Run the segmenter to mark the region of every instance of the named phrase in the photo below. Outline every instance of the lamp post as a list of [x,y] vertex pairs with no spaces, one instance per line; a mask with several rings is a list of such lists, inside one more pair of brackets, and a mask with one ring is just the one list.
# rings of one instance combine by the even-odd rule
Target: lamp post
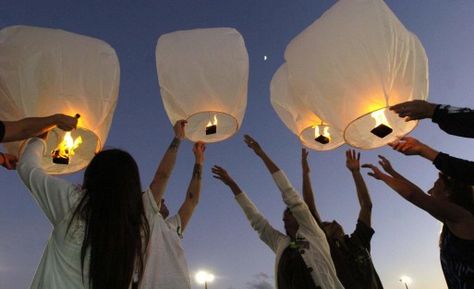
[[208,283],[212,282],[215,278],[214,275],[208,272],[204,271],[200,270],[202,271],[198,271],[195,276],[195,279],[198,284],[204,284],[204,288],[207,289],[208,289]]
[[410,284],[412,280],[410,277],[404,275],[402,276],[401,276],[399,281],[403,284],[405,285],[405,289],[409,289],[408,286],[408,284]]

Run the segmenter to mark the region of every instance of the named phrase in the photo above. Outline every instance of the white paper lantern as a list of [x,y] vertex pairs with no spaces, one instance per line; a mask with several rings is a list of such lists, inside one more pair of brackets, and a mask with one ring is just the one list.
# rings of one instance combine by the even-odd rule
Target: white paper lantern
[[[388,106],[415,99],[426,99],[428,94],[428,66],[426,54],[419,40],[405,28],[382,0],[340,0],[317,20],[291,41],[286,50],[285,57],[288,64],[289,81],[295,90],[295,94],[315,113],[342,131],[346,142],[355,147],[366,149],[379,147],[410,132],[418,122],[406,122],[387,109]],[[377,136],[370,131],[377,126],[370,114],[380,110],[385,116],[384,124],[390,127],[394,131],[383,137],[383,125],[381,135]],[[385,126],[386,132],[391,131]]]
[[156,49],[156,62],[162,99],[165,109],[172,124],[181,119],[186,119],[188,123],[185,131],[187,138],[193,141],[218,142],[228,138],[237,132],[241,125],[245,113],[247,98],[248,66],[248,56],[242,36],[233,28],[211,28],[175,32],[163,35],[159,38]]
[[303,145],[309,148],[321,151],[331,150],[338,147],[344,143],[341,132],[335,129],[329,124],[322,121],[319,117],[300,101],[295,96],[288,83],[287,65],[285,63],[277,70],[273,77],[270,85],[271,103],[274,109],[280,118],[290,131],[297,135]]
[[[49,133],[47,140],[48,147],[41,162],[45,170],[52,174],[63,174],[75,172],[87,166],[94,154],[102,148],[106,140],[117,101],[119,82],[119,63],[114,49],[101,40],[60,30],[25,26],[13,26],[2,29],[0,35],[0,119],[10,121],[28,117],[46,116],[58,113],[72,115],[79,114],[78,128],[71,133],[73,139],[82,137],[82,143],[70,157],[69,164],[56,164],[52,162],[52,153],[63,139],[66,132],[56,129]],[[17,155],[22,142],[4,144],[9,153]]]

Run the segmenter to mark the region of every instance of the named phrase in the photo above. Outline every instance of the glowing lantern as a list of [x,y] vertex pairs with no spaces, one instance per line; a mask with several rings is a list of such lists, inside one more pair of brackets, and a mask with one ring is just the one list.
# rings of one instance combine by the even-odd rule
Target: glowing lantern
[[298,136],[303,145],[316,150],[330,150],[338,147],[344,143],[341,132],[333,128],[328,124],[323,122],[317,115],[310,110],[297,99],[288,83],[287,65],[283,64],[273,76],[270,86],[271,102],[274,109],[288,129]]
[[[413,99],[426,99],[428,94],[428,67],[426,54],[419,40],[405,28],[382,0],[339,0],[317,20],[291,41],[285,52],[285,58],[288,64],[288,77],[296,95],[309,109],[344,133],[345,142],[353,146],[365,149],[376,148],[410,132],[418,122],[406,122],[387,109],[388,106]],[[371,115],[376,110],[382,119],[379,124]]]
[[185,133],[188,138],[193,141],[217,142],[228,138],[237,132],[242,122],[246,107],[247,97],[248,67],[248,56],[242,36],[233,28],[210,28],[175,32],[163,35],[159,38],[156,49],[156,62],[163,103],[171,123],[175,123],[178,119],[186,119],[188,122]]
[[[44,169],[51,174],[62,174],[75,172],[85,167],[97,151],[102,148],[106,140],[117,101],[119,80],[119,63],[114,50],[107,44],[100,40],[60,30],[25,26],[14,26],[1,29],[0,35],[0,120],[15,120],[27,117],[45,116],[60,113],[74,116],[79,113],[78,129],[67,133],[59,129],[53,129],[46,140],[47,148],[43,156],[42,164]],[[8,152],[17,155],[20,149],[21,141],[4,145]],[[70,142],[72,137],[72,147],[64,147]]]

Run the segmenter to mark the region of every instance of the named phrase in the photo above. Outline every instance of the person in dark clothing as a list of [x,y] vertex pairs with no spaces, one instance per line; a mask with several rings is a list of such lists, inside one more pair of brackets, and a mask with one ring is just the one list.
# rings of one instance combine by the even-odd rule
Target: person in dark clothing
[[[474,138],[474,110],[467,108],[459,108],[446,105],[435,104],[420,100],[416,100],[397,104],[389,108],[401,117],[405,117],[407,121],[431,118],[433,122],[438,124],[441,129],[449,134],[464,137]],[[419,155],[433,162],[436,168],[448,176],[455,178],[468,184],[474,185],[474,162],[457,158],[436,150],[411,137],[403,137],[398,141],[391,143],[392,148],[407,155]]]
[[405,178],[393,169],[389,161],[381,155],[379,165],[381,165],[385,173],[375,166],[370,164],[363,165],[363,167],[368,167],[373,171],[369,175],[385,183],[404,198],[418,207],[424,210],[443,223],[443,229],[440,238],[440,256],[443,272],[449,289],[470,289],[474,288],[474,192],[471,186],[441,173],[431,189],[426,194],[418,187]]
[[[74,117],[62,114],[57,114],[45,117],[36,117],[26,118],[16,121],[0,121],[0,143],[18,141],[40,135],[48,131],[56,126],[62,130],[69,131],[76,128],[78,119]],[[8,169],[15,169],[17,160],[16,156],[9,154],[0,152],[0,165]]]
[[327,222],[322,222],[316,207],[315,203],[309,175],[310,171],[307,159],[308,153],[306,149],[302,149],[303,187],[303,193],[304,199],[317,223],[325,232],[330,248],[331,254],[336,270],[339,279],[346,289],[383,289],[383,286],[377,273],[374,267],[370,253],[371,248],[370,243],[374,231],[371,227],[371,217],[372,203],[366,185],[360,172],[360,153],[357,153],[353,150],[346,151],[346,165],[353,177],[356,187],[357,194],[360,206],[361,207],[355,231],[350,236],[345,234],[343,228],[337,221]]

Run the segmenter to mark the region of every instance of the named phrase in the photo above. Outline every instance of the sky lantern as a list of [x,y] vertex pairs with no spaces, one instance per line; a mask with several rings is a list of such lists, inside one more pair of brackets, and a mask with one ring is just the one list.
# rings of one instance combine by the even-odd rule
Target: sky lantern
[[[59,113],[78,117],[78,128],[68,133],[56,128],[48,134],[47,147],[42,160],[43,169],[52,174],[63,174],[75,172],[87,166],[94,154],[102,148],[105,143],[113,117],[118,95],[120,69],[118,60],[114,50],[106,43],[97,39],[56,29],[22,26],[12,26],[0,30],[0,120],[16,120],[26,117],[46,116]],[[19,155],[23,142],[5,143],[6,150],[12,154]]]
[[188,139],[194,141],[215,142],[225,140],[237,132],[241,125],[245,112],[247,100],[247,90],[249,63],[248,56],[244,41],[239,32],[232,28],[208,28],[174,32],[163,35],[158,39],[156,50],[156,62],[162,100],[170,121],[174,124],[177,120],[184,119],[188,121],[185,132]]
[[295,96],[288,83],[287,65],[285,62],[276,72],[273,77],[270,86],[271,102],[274,109],[282,121],[288,128],[292,132],[297,135],[303,145],[314,150],[324,151],[333,149],[338,147],[344,143],[341,130],[339,131],[319,118],[315,113],[310,110],[300,101]]
[[345,142],[360,149],[369,149],[382,146],[408,133],[415,128],[417,121],[406,122],[395,114],[388,110],[388,106],[415,99],[426,99],[428,94],[428,61],[423,47],[417,37],[406,29],[382,0],[339,0],[318,19],[293,39],[289,44],[285,52],[285,58],[288,64],[288,77],[296,95],[309,109],[344,133]]

